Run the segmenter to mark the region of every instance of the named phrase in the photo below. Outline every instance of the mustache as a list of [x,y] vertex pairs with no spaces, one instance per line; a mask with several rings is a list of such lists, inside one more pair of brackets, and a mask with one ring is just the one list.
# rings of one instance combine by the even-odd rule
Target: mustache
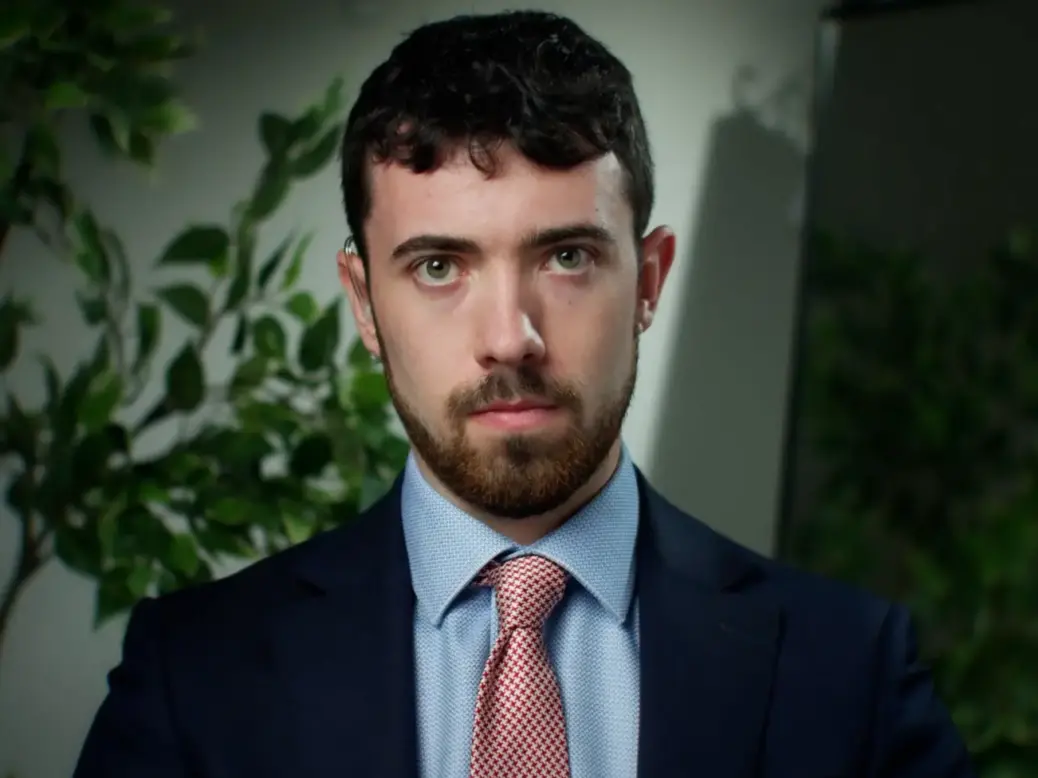
[[543,401],[564,409],[579,411],[581,403],[579,393],[567,384],[550,379],[533,366],[524,366],[514,371],[502,371],[491,373],[473,387],[455,391],[448,401],[448,411],[452,419],[462,419],[491,403],[513,401],[521,399]]

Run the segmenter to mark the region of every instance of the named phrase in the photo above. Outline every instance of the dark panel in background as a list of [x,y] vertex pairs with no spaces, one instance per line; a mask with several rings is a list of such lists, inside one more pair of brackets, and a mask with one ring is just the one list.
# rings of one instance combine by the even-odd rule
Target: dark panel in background
[[839,35],[830,97],[819,142],[813,221],[840,230],[849,230],[884,243],[905,243],[946,258],[965,261],[982,253],[1013,223],[1030,220],[1038,206],[1038,106],[1034,91],[1038,70],[1038,3],[1033,0],[988,0],[881,13],[838,21]]
[[[1038,224],[1038,37],[1038,0],[937,0],[914,2],[850,2],[828,15],[821,23],[818,40],[816,134],[810,167],[808,230],[821,227],[886,246],[918,249],[951,272],[985,260],[988,250],[1014,226]],[[787,528],[807,501],[816,468],[802,452],[797,433],[799,368],[793,377],[778,548],[786,546]],[[794,352],[798,364],[806,358],[799,337]],[[810,305],[810,289],[801,293],[801,309]],[[805,249],[804,265],[812,261]]]
[[815,137],[812,151],[793,385],[789,405],[779,557],[907,605],[916,619],[922,655],[984,778],[1032,778],[1038,774],[1038,104],[1038,1],[988,0],[975,2],[858,5],[825,18],[819,32]]

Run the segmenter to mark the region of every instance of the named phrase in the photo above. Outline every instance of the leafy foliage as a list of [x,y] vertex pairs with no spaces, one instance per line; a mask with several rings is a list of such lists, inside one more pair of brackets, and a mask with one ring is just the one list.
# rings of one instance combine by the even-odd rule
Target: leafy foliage
[[808,455],[823,475],[792,527],[789,555],[806,566],[859,583],[909,604],[914,610],[940,692],[949,705],[984,777],[1032,776],[1038,761],[1038,475],[1038,275],[1038,248],[1024,231],[1015,234],[977,267],[952,275],[910,252],[883,251],[852,241],[820,235],[809,266],[802,434]]
[[192,43],[168,29],[169,15],[167,10],[131,0],[6,0],[0,22],[0,123],[20,140],[20,149],[0,148],[0,246],[12,225],[43,229],[48,211],[64,224],[74,207],[73,194],[60,175],[62,156],[57,134],[63,120],[71,114],[85,119],[102,148],[114,155],[148,167],[153,163],[158,143],[166,136],[192,128],[196,119],[180,99],[177,89],[169,74],[169,66],[192,53]]
[[[21,123],[25,140],[18,161],[0,170],[0,248],[10,227],[34,228],[66,257],[81,281],[78,303],[85,326],[97,334],[96,348],[66,376],[45,356],[40,359],[46,392],[40,403],[29,406],[8,392],[0,423],[0,463],[11,476],[7,501],[21,528],[18,562],[0,603],[0,636],[19,593],[38,569],[53,559],[97,581],[96,622],[124,612],[142,597],[209,580],[219,562],[270,554],[353,517],[384,490],[403,464],[407,444],[392,431],[390,401],[384,378],[360,343],[343,343],[340,302],[323,307],[299,283],[312,235],[292,233],[267,254],[260,233],[295,185],[328,167],[341,133],[341,82],[332,83],[323,98],[294,118],[267,112],[257,124],[266,159],[253,188],[226,219],[189,225],[167,242],[156,263],[168,281],[151,290],[138,290],[122,243],[63,182],[55,128],[66,112],[85,114],[105,149],[149,166],[156,142],[191,123],[162,67],[190,50],[162,28],[167,14],[129,0],[87,0],[83,3],[12,0],[0,21],[0,77],[5,85],[0,121]],[[0,375],[23,358],[23,334],[39,320],[28,301],[10,297],[0,300]],[[188,335],[175,342],[168,333],[171,316],[187,325]],[[229,379],[214,376],[212,367],[230,362]],[[215,345],[220,331],[234,334],[230,347]]]

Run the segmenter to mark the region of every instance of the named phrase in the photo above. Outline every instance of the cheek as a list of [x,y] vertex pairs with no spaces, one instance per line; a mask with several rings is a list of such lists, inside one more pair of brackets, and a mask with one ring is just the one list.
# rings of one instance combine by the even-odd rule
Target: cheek
[[603,339],[603,347],[599,356],[603,379],[603,392],[609,400],[613,399],[620,388],[627,383],[630,375],[635,346],[635,340],[633,330],[633,323],[626,327],[626,321],[618,317],[612,323],[608,344]]
[[559,371],[581,384],[589,398],[610,397],[615,393],[617,384],[623,384],[628,378],[634,345],[634,306],[633,295],[615,293],[596,297],[571,296],[567,299],[559,298],[554,301],[553,329],[558,335],[556,342],[561,347],[556,351]]
[[422,319],[416,307],[406,309],[401,306],[390,316],[380,321],[381,336],[396,387],[411,405],[426,412],[442,406],[456,386],[460,363],[460,355],[456,353],[459,340],[456,333],[450,332],[451,320],[435,322]]

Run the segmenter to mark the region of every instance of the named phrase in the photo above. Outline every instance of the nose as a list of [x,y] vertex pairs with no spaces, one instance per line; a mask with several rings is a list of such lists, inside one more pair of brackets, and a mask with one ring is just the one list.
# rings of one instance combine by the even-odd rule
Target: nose
[[500,274],[482,302],[483,313],[479,323],[477,359],[483,368],[490,369],[497,365],[517,366],[542,360],[545,354],[545,344],[538,327],[539,317],[535,297],[518,274]]

